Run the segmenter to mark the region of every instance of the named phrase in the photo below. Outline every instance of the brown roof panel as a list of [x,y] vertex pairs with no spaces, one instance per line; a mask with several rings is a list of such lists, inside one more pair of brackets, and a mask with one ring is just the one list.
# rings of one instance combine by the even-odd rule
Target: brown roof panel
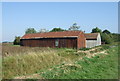
[[85,34],[84,34],[87,40],[88,39],[97,39],[97,37],[99,33],[87,33]]
[[64,31],[60,32],[52,32],[40,33],[26,34],[20,39],[25,39],[38,38],[51,38],[64,37],[76,37],[82,32],[80,31]]

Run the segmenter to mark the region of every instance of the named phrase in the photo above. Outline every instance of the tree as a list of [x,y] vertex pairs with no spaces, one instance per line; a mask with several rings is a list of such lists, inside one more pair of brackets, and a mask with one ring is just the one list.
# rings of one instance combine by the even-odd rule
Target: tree
[[20,36],[15,36],[15,39],[13,43],[15,45],[20,45]]
[[110,34],[111,34],[111,32],[107,30],[104,30],[103,33]]
[[48,30],[46,29],[40,29],[39,33],[48,32]]
[[113,42],[113,41],[109,34],[103,33],[101,33],[101,41],[107,43],[105,44],[109,44]]
[[79,30],[80,26],[77,26],[77,23],[75,23],[71,26],[70,27],[68,30]]
[[35,29],[33,28],[28,28],[25,32],[25,34],[33,33],[37,33]]
[[53,28],[50,32],[62,31],[66,31],[64,29],[60,28]]
[[95,28],[93,28],[91,33],[101,33],[103,31],[97,27]]
[[112,33],[111,36],[112,34],[112,40],[113,38],[114,42],[120,42],[120,34],[116,33]]

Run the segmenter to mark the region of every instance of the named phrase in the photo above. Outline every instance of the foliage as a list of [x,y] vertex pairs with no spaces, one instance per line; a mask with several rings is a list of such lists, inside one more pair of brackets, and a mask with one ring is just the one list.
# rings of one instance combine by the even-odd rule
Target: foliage
[[104,30],[103,33],[110,34],[111,32],[107,30]]
[[103,31],[97,27],[95,28],[93,28],[91,33],[101,33]]
[[101,41],[107,43],[105,44],[109,44],[113,42],[113,41],[109,34],[103,33],[101,33]]
[[33,33],[37,33],[37,31],[33,28],[28,28],[27,30],[26,28],[25,34]]
[[70,27],[68,30],[79,30],[80,26],[77,26],[77,23],[75,23],[71,26]]
[[97,27],[95,28],[93,28],[91,33],[100,33],[101,35],[101,41],[104,42],[106,43],[104,44],[111,44],[111,43],[120,41],[120,34],[114,33],[112,33],[109,31],[107,29],[102,31],[102,30]]
[[110,48],[110,45],[108,43],[107,45],[103,45],[101,46],[103,50],[104,48],[105,50]]
[[62,31],[66,31],[64,29],[60,28],[54,28],[49,32],[53,32]]
[[112,39],[115,41],[113,42],[117,42],[120,41],[120,34],[114,33],[112,33]]
[[20,45],[20,36],[17,37],[16,35],[14,42],[12,43],[15,45]]

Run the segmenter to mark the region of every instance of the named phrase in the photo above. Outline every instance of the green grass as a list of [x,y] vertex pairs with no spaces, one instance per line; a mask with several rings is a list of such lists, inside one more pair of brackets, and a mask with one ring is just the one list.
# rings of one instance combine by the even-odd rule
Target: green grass
[[2,57],[0,55],[0,81],[2,78]]
[[[117,79],[118,77],[118,47],[114,47],[116,48],[110,48],[108,51],[109,55],[99,55],[92,58],[86,58],[86,57],[82,60],[76,62],[71,66],[67,66],[69,67],[63,66],[63,68],[61,64],[58,69],[58,67],[53,67],[52,70],[46,70],[46,71],[44,70],[42,74],[40,73],[42,77],[49,79]],[[81,66],[82,67],[77,67],[77,66]],[[62,67],[61,69],[60,66]]]
[[81,48],[78,50],[82,50],[85,51],[90,49],[92,48]]
[[[9,45],[8,46],[4,46],[3,49],[3,79],[12,79],[18,76],[28,76],[36,73],[39,74],[40,78],[51,79],[115,79],[119,76],[117,75],[118,71],[118,50],[118,46],[116,47],[109,47],[112,45],[107,45],[99,46],[97,46],[102,48],[100,48],[95,50],[90,52],[90,54],[95,53],[101,51],[107,50],[108,55],[103,54],[99,54],[96,56],[92,58],[87,58],[86,55],[87,55],[86,53],[78,52],[77,53],[75,49],[61,48],[42,48],[36,47],[32,48],[28,47],[21,47]],[[4,55],[7,51],[8,53],[8,55],[6,56]],[[80,60],[81,56],[84,59]],[[37,77],[33,78],[36,79],[36,78]],[[98,47],[93,47],[96,48]],[[84,48],[83,50],[85,51]],[[88,51],[87,49],[86,51]]]
[[2,80],[2,44],[0,42],[0,80]]

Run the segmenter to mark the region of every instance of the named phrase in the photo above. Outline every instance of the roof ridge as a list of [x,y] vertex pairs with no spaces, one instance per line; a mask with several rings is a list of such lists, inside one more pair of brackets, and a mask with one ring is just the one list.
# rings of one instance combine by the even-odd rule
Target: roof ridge
[[32,33],[27,33],[30,34],[35,34],[46,33],[51,33],[62,32],[81,32],[83,31],[75,30],[70,31],[66,30],[68,31],[61,31],[49,32],[44,32]]
[[83,32],[81,31],[60,31],[58,32],[48,32],[38,33],[34,33],[26,34],[23,36],[21,37],[23,38],[27,38],[40,37],[65,37],[63,36],[67,37],[72,36],[77,36]]
[[99,34],[97,33],[84,33],[87,34]]

